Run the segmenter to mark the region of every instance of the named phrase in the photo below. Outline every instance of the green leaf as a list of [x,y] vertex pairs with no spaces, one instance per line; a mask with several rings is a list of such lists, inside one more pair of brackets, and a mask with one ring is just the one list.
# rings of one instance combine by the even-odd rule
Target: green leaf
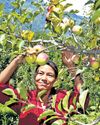
[[37,8],[41,6],[41,4],[36,2],[31,2],[31,4],[37,7]]
[[2,92],[7,95],[11,96],[15,99],[17,99],[17,97],[13,90],[9,88],[5,89],[2,91]]
[[78,97],[74,97],[73,102],[74,106],[76,103],[76,98]]
[[71,11],[68,13],[72,14],[80,12],[77,10],[72,10],[74,9],[70,10]]
[[11,5],[16,8],[19,8],[19,3],[17,2],[11,2]]
[[18,114],[13,110],[5,105],[4,105],[0,103],[0,115],[2,111],[2,114],[10,113],[8,114],[12,113],[16,115]]
[[83,110],[84,110],[84,106],[86,101],[87,95],[89,90],[87,90],[89,89],[85,90],[80,94],[79,98],[79,102]]
[[34,12],[34,17],[35,17],[41,13],[40,10],[38,10]]
[[34,104],[29,104],[25,106],[21,109],[22,112],[26,112],[36,107]]
[[3,11],[0,11],[0,17],[4,16],[3,15]]
[[23,46],[24,46],[25,42],[24,40],[20,40],[17,46],[18,46],[18,47],[20,51]]
[[1,12],[4,8],[4,4],[0,3],[0,10]]
[[100,9],[99,9],[95,11],[93,15],[91,20],[94,22],[95,22],[95,21],[99,16],[100,18]]
[[51,107],[55,109],[56,101],[56,99],[57,95],[53,95],[52,98],[52,104],[51,105],[53,106]]
[[44,124],[49,121],[55,119],[60,118],[57,116],[51,116],[51,117],[45,120],[44,123]]
[[100,0],[97,0],[96,4],[95,2],[95,9],[99,9],[100,7]]
[[74,106],[72,105],[70,105],[69,109],[69,113],[73,112],[74,110]]
[[0,42],[3,46],[3,41],[6,37],[5,34],[1,34],[0,37]]
[[8,106],[17,102],[19,102],[13,98],[10,98],[10,100],[5,102],[5,105]]
[[26,100],[28,99],[27,93],[27,89],[22,81],[18,84],[18,88],[17,89],[20,94],[20,98]]
[[45,111],[41,114],[40,115],[38,119],[38,121],[45,117],[55,115],[55,112],[53,110],[49,109]]
[[72,91],[68,91],[66,95],[63,99],[62,102],[62,106],[65,111],[68,111],[68,105],[69,99],[71,92]]
[[50,125],[62,125],[66,122],[63,120],[59,120],[61,119],[57,120]]
[[69,3],[67,3],[64,8],[65,9],[69,7],[73,6],[73,4]]
[[62,106],[62,101],[61,99],[58,105],[58,109],[62,112],[63,111]]
[[38,97],[42,97],[47,91],[48,90],[43,90],[38,93]]

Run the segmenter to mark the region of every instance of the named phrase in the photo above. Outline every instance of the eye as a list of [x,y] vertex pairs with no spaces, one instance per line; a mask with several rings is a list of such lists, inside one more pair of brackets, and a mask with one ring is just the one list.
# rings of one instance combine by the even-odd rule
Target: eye
[[54,77],[54,74],[48,74],[49,77]]
[[42,72],[37,72],[37,74],[42,75],[44,73]]

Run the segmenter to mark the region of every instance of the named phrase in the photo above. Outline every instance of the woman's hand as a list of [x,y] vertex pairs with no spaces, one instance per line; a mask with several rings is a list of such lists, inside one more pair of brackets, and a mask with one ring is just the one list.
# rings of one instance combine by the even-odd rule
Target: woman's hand
[[68,70],[68,71],[71,75],[73,78],[75,84],[74,89],[77,89],[75,90],[80,91],[81,87],[83,83],[83,79],[82,81],[80,74],[77,75],[76,73],[76,69],[74,61],[74,59],[76,56],[79,57],[79,55],[77,55],[70,50],[69,50],[65,49],[67,50],[62,51],[62,59],[63,63],[67,66]]
[[80,55],[76,54],[70,50],[68,49],[64,50],[62,52],[62,60],[64,64],[68,69],[69,73],[73,76],[71,77],[75,77],[76,75],[76,69],[75,62],[79,61],[79,56]]
[[74,67],[75,65],[73,61],[73,57],[76,55],[70,50],[66,50],[68,49],[62,51],[62,60],[64,64],[68,67]]
[[22,54],[20,56],[19,54],[16,58],[12,59],[14,60],[16,64],[20,64],[24,61],[24,57],[27,55]]

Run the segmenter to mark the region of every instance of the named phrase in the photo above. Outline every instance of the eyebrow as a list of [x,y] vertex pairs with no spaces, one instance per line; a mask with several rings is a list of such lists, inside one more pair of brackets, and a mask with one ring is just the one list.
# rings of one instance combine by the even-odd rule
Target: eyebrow
[[[51,72],[47,72],[47,74],[49,74],[55,76],[55,73]],[[37,70],[37,74],[39,72],[45,72],[41,70],[39,70],[41,71]]]

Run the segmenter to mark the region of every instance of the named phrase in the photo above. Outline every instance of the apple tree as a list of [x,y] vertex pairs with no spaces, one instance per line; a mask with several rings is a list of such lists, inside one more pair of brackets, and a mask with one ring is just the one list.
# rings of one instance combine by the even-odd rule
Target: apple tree
[[[45,4],[43,0],[35,1],[30,1],[28,4],[26,0],[18,0],[11,2],[11,10],[5,11],[6,4],[0,3],[0,59],[0,71],[2,71],[6,66],[16,55],[21,54],[25,55],[25,61],[19,68],[10,81],[10,83],[16,87],[18,87],[23,90],[21,94],[24,99],[27,93],[27,85],[29,90],[35,88],[33,79],[34,70],[35,66],[39,63],[41,64],[41,57],[48,59],[48,57],[58,64],[59,72],[59,78],[55,85],[56,88],[61,88],[72,89],[74,84],[72,79],[70,75],[65,68],[62,63],[61,56],[61,50],[68,49],[74,52],[75,54],[71,60],[75,63],[76,69],[76,74],[81,74],[84,82],[82,89],[82,92],[84,89],[88,89],[90,94],[90,105],[87,111],[88,115],[84,114],[81,114],[82,116],[81,120],[87,123],[91,121],[91,117],[94,121],[99,115],[100,109],[100,79],[100,0],[89,0],[84,6],[90,6],[91,9],[87,16],[81,17],[81,20],[75,20],[75,15],[77,15],[78,11],[73,9],[69,11],[69,7],[73,5],[64,0],[48,0]],[[33,24],[35,20],[40,15],[45,16],[45,24],[43,27],[41,32],[37,32],[32,28],[32,24]],[[74,125],[73,119],[69,120],[69,124]],[[80,120],[79,115],[72,117],[74,117]],[[35,48],[37,46],[41,46],[40,50]],[[78,122],[77,122],[74,124],[83,124]],[[22,86],[24,82],[25,86]],[[42,52],[43,54],[39,56]],[[44,63],[42,62],[44,65],[45,61],[44,59]]]

